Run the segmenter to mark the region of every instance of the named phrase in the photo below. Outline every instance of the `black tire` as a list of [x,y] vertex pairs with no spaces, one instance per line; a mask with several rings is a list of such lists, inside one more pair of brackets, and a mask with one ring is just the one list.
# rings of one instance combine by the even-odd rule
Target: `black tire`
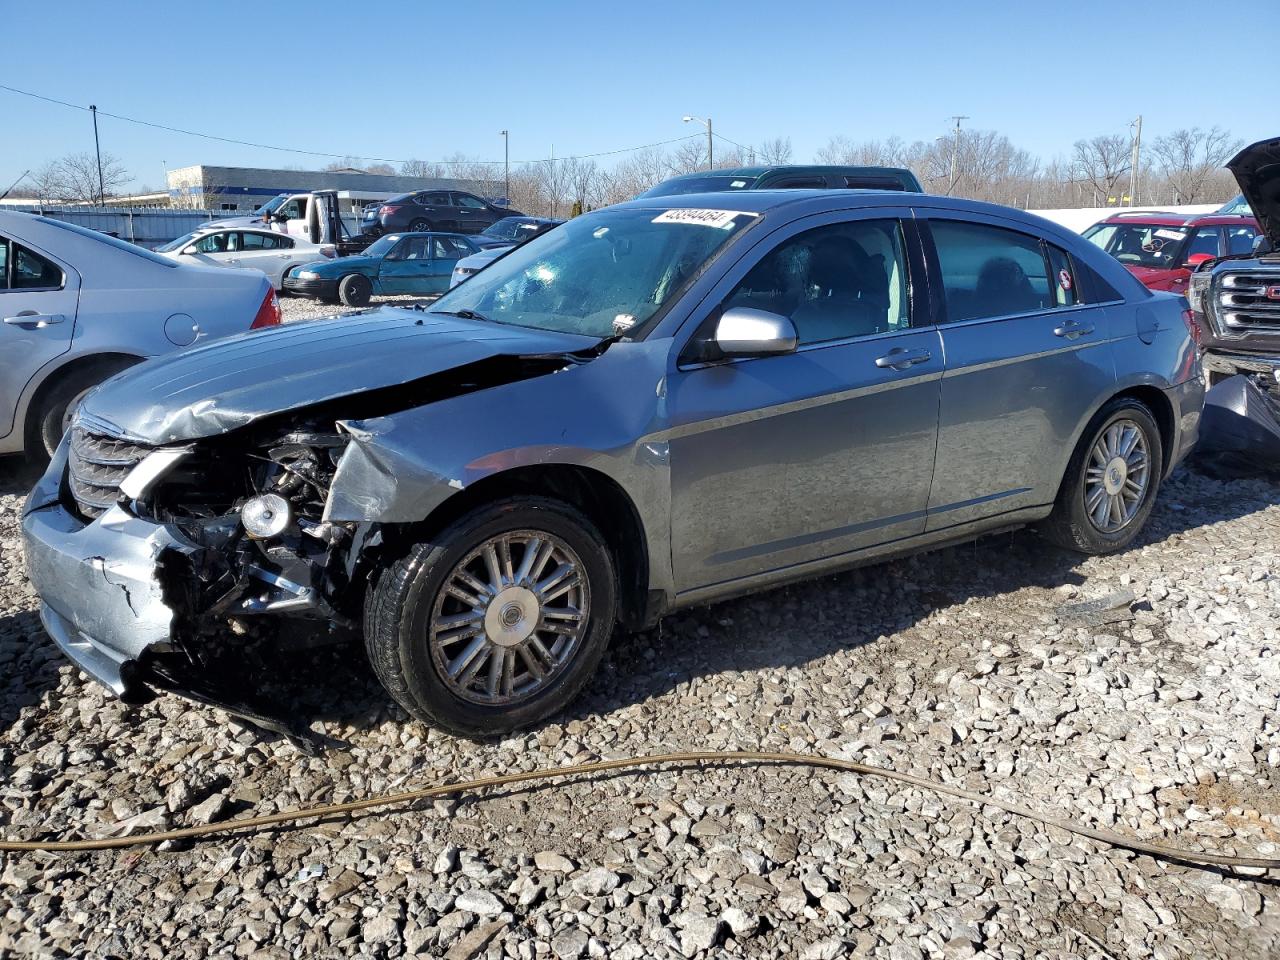
[[409,225],[409,232],[428,232],[433,229],[432,224],[426,219],[419,218],[412,221]]
[[126,363],[105,364],[74,371],[58,383],[40,399],[38,408],[33,413],[30,419],[31,427],[28,454],[33,458],[46,460],[52,456],[60,442],[76,405],[86,392],[132,364]]
[[[617,585],[613,560],[595,526],[576,509],[560,501],[535,497],[514,497],[483,506],[463,516],[431,540],[413,546],[406,555],[382,570],[366,601],[364,624],[366,650],[375,673],[390,695],[414,717],[464,737],[490,737],[528,726],[560,711],[576,697],[598,667],[616,623]],[[560,539],[575,552],[585,574],[589,599],[585,628],[572,653],[542,686],[524,699],[508,704],[485,704],[464,698],[445,681],[429,647],[429,628],[437,600],[458,564],[491,537],[515,531],[541,532]]]
[[342,278],[338,287],[339,298],[344,305],[355,307],[367,306],[372,296],[372,285],[370,280],[362,274],[351,274]]
[[[1042,525],[1043,534],[1061,547],[1090,555],[1106,554],[1126,549],[1140,533],[1153,507],[1163,476],[1163,443],[1159,429],[1151,412],[1146,405],[1133,398],[1117,398],[1106,404],[1091,420],[1070,460],[1052,513]],[[1149,464],[1146,488],[1132,517],[1115,531],[1102,530],[1090,516],[1086,506],[1086,474],[1091,452],[1103,433],[1119,421],[1127,421],[1139,428],[1146,445]]]

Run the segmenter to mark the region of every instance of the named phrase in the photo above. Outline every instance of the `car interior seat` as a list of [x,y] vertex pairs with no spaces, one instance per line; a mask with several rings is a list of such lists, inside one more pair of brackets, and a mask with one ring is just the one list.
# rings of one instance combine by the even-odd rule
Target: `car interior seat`
[[791,316],[801,343],[808,343],[873,334],[887,330],[888,281],[883,265],[877,266],[861,247],[847,236],[826,237],[811,249],[806,289],[810,298],[798,306]]
[[998,316],[1033,311],[1044,307],[1022,267],[1015,261],[1006,257],[993,257],[985,262],[978,276],[975,292],[977,301],[985,315]]

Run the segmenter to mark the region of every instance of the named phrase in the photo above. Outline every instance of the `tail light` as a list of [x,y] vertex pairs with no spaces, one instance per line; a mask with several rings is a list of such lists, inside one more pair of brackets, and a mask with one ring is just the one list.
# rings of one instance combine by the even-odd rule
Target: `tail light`
[[1203,329],[1191,309],[1187,308],[1182,311],[1182,318],[1187,328],[1188,332],[1198,351],[1203,348]]
[[282,318],[282,314],[278,298],[274,289],[269,288],[250,327],[253,330],[280,325]]
[[325,244],[320,247],[320,253],[323,257],[332,259],[337,257],[337,250],[335,245]]
[[378,212],[379,216],[386,215],[390,215],[396,213],[401,207],[397,205],[384,205],[379,208]]

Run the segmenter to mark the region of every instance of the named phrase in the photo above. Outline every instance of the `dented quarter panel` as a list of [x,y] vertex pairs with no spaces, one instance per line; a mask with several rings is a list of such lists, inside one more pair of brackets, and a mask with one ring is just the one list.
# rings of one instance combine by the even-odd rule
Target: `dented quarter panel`
[[671,585],[669,534],[670,483],[665,441],[666,413],[663,385],[671,347],[670,339],[616,343],[590,362],[570,364],[558,372],[456,397],[379,418],[341,423],[352,439],[338,464],[325,514],[326,521],[420,522],[452,496],[483,479],[522,466],[561,464],[593,469],[616,481],[634,502],[646,534],[652,589],[665,589]]

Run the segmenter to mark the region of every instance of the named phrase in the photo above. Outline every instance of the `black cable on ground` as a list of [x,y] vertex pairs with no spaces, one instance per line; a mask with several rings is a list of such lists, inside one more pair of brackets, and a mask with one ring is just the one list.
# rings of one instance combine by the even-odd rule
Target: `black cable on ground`
[[989,806],[1111,846],[1196,865],[1274,869],[1280,868],[1280,859],[1216,854],[1152,843],[1113,832],[1085,826],[985,794],[882,767],[811,754],[745,751],[701,751],[669,753],[601,761],[496,776],[426,787],[359,800],[268,814],[211,824],[128,836],[79,840],[47,841],[0,840],[0,852],[71,852],[112,849],[259,830],[263,828],[361,811],[377,807],[402,805],[421,800],[531,782],[546,782],[612,771],[632,771],[666,765],[696,765],[732,763],[789,765],[840,771],[898,781],[925,790]]

